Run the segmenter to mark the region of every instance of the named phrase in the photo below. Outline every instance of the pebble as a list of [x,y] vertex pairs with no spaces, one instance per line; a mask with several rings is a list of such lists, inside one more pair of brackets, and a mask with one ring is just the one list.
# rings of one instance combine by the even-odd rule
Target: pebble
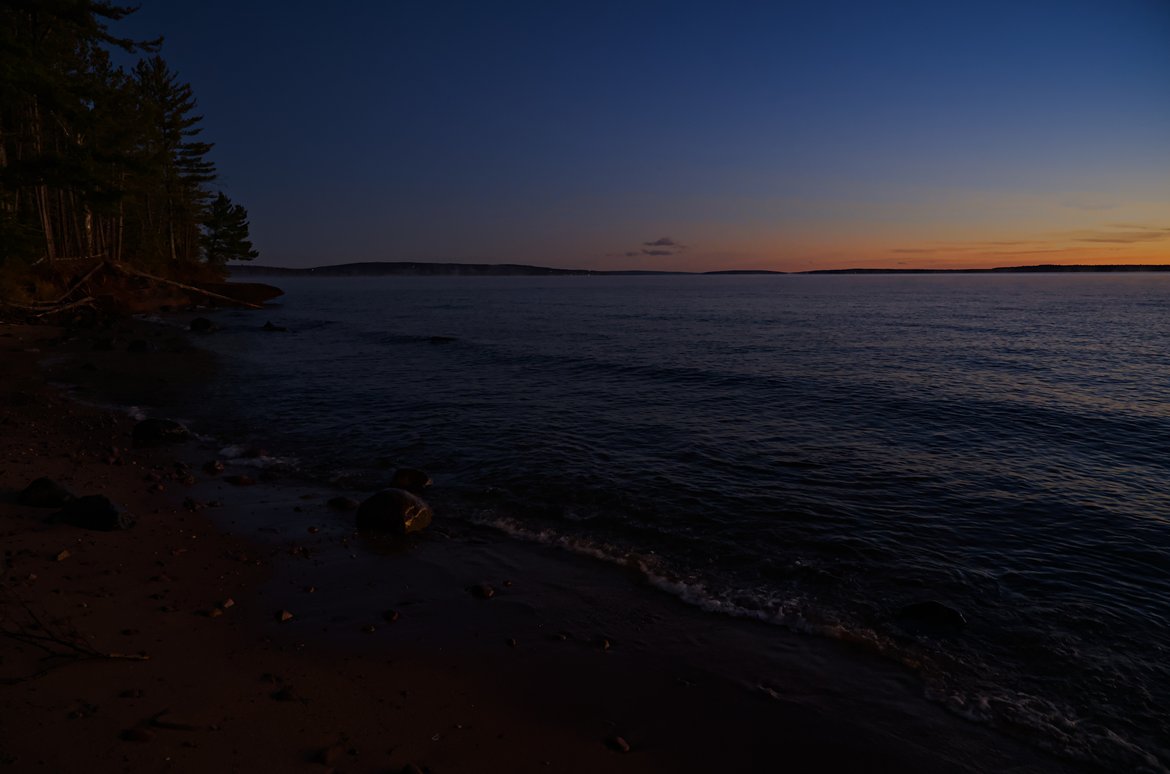
[[392,623],[398,621],[400,617],[399,611],[395,610],[387,610],[383,615],[383,619],[388,622]]
[[606,745],[613,750],[620,753],[627,753],[631,750],[629,743],[621,736],[616,735],[609,737],[606,741]]
[[276,619],[282,623],[287,622],[293,619],[294,615],[290,611],[284,610],[279,610],[276,614]]
[[371,634],[376,631],[376,627],[372,624],[369,624],[362,626],[361,630],[365,633]]
[[69,558],[71,556],[71,552],[66,549],[61,551],[56,555],[55,560],[59,562]]
[[468,587],[468,591],[474,596],[480,599],[489,599],[495,596],[495,590],[490,584],[482,583]]
[[143,728],[132,728],[121,731],[119,737],[122,741],[143,743],[152,741],[155,737],[154,732]]

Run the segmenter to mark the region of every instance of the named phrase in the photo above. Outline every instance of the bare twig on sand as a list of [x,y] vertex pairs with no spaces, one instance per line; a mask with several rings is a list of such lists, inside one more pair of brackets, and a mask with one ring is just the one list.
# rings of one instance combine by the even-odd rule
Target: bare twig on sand
[[36,679],[65,664],[88,660],[116,660],[149,661],[149,655],[101,651],[90,644],[80,632],[70,624],[55,625],[46,623],[25,603],[17,602],[6,595],[5,606],[10,610],[15,606],[24,612],[24,620],[15,620],[14,616],[6,614],[0,616],[0,637],[35,647],[45,652],[41,662],[57,659],[56,663],[46,665],[35,673],[17,677],[0,678],[0,684],[10,685]]

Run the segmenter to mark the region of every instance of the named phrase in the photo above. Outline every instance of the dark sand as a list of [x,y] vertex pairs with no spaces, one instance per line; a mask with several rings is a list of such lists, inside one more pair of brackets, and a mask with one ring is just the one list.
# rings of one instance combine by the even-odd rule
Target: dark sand
[[[922,688],[908,672],[846,644],[702,613],[610,566],[438,519],[426,535],[403,544],[354,534],[351,515],[325,505],[332,492],[242,469],[259,480],[255,486],[235,487],[198,469],[215,451],[195,441],[167,448],[131,449],[129,417],[80,404],[45,383],[38,361],[92,348],[87,339],[56,343],[61,331],[0,326],[0,771],[280,771],[455,772],[743,771],[1056,772],[1070,768],[1008,735],[960,719],[922,698]],[[177,389],[197,389],[201,354],[181,351],[171,333],[143,328],[160,352],[88,352],[89,369],[58,365],[55,378],[80,384],[79,397],[141,392],[158,401]],[[138,517],[134,529],[96,533],[48,521],[52,511],[16,505],[15,494],[38,476],[52,476],[78,494],[105,493]],[[30,637],[52,652],[68,653],[67,641],[93,652],[85,658],[49,657]],[[193,464],[196,484],[175,480],[176,460]],[[497,594],[483,601],[465,589],[490,582]],[[185,499],[222,502],[222,507],[185,508]]]

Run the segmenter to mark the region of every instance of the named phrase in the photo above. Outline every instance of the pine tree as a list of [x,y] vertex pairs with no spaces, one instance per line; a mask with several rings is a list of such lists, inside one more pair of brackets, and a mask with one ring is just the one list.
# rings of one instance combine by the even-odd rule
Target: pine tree
[[228,261],[254,260],[258,255],[250,240],[248,216],[246,209],[242,205],[234,204],[224,193],[219,192],[208,209],[203,225],[202,245],[204,258],[209,265],[222,266]]

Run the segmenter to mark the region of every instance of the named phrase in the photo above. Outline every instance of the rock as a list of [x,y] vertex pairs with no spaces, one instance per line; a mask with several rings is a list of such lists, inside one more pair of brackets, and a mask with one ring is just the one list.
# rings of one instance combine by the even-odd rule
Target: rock
[[510,638],[506,640],[506,644],[510,647],[514,648],[518,646],[518,641],[514,638]]
[[433,483],[428,474],[421,470],[412,468],[397,468],[391,477],[391,487],[405,490],[417,494],[422,494],[423,490]]
[[398,621],[400,617],[399,611],[395,610],[387,610],[383,615],[383,619],[388,622],[392,623]]
[[164,419],[147,419],[139,422],[133,427],[132,435],[135,441],[141,443],[168,443],[185,441],[191,437],[190,432],[181,424],[172,420]]
[[327,505],[332,508],[343,511],[352,511],[357,510],[360,506],[360,502],[351,498],[342,496],[339,496],[328,499]]
[[956,630],[966,625],[967,621],[963,614],[958,609],[936,600],[927,600],[906,605],[897,610],[897,618],[904,623],[937,630]]
[[248,486],[255,485],[256,483],[255,479],[247,475],[241,474],[226,476],[223,480],[235,486]]
[[422,499],[407,491],[395,488],[388,488],[371,496],[359,505],[356,516],[357,528],[403,535],[423,530],[431,523],[433,513],[430,508]]
[[275,615],[278,622],[283,623],[288,621],[293,620],[294,616],[291,612],[282,609],[278,611]]
[[46,477],[42,477],[31,482],[18,496],[18,504],[35,507],[61,507],[70,501],[74,499],[74,495],[58,483]]
[[198,317],[190,321],[189,328],[191,332],[207,334],[215,332],[219,329],[213,322],[206,318]]
[[271,321],[267,321],[261,329],[267,332],[287,332],[288,330],[286,327],[274,325]]
[[55,561],[61,562],[71,557],[71,553],[68,549],[64,549],[58,553],[55,557]]
[[128,529],[134,525],[133,517],[103,495],[90,495],[74,499],[66,504],[55,516],[59,520],[81,528],[104,531]]
[[370,634],[376,632],[376,626],[372,624],[366,624],[361,627],[361,631],[365,633]]
[[203,471],[211,475],[217,475],[225,470],[225,464],[219,460],[212,460],[205,463],[202,467]]
[[630,745],[623,737],[616,735],[606,738],[606,745],[613,750],[620,753],[628,753],[630,750]]
[[139,727],[135,727],[121,731],[119,737],[122,741],[143,743],[152,741],[156,735],[150,730]]
[[468,592],[477,598],[487,600],[495,596],[495,589],[490,585],[485,583],[481,583],[467,587]]

